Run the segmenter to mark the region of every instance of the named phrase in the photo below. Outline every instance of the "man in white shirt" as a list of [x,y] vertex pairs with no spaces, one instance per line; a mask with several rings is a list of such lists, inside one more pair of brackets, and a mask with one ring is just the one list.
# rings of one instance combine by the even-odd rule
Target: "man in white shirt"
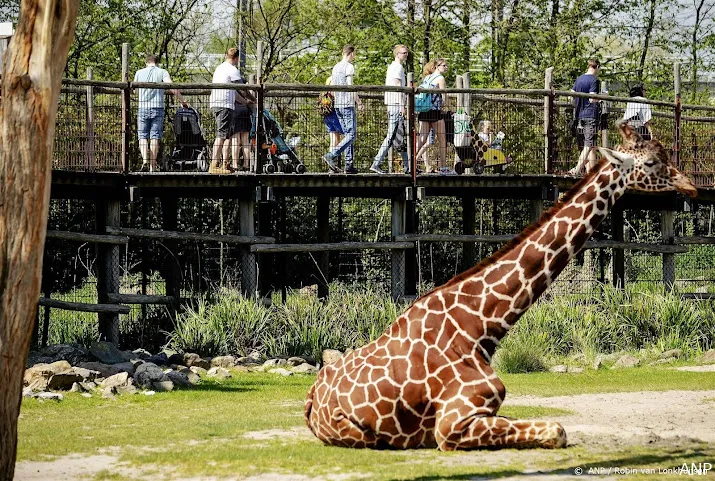
[[[232,128],[233,112],[235,107],[236,91],[231,89],[212,89],[210,97],[210,105],[216,120],[216,136],[213,148],[213,159],[208,172],[216,174],[227,174],[232,172],[228,167],[230,144],[225,142],[233,135]],[[242,79],[236,66],[239,60],[239,49],[230,47],[225,54],[225,61],[217,67],[213,75],[212,83],[236,83]]]
[[[402,134],[402,144],[399,150],[403,160],[404,173],[409,173],[408,157],[405,147],[406,134],[404,124],[406,96],[401,92],[385,92],[384,97],[384,102],[387,107],[388,123],[388,129],[387,134],[370,168],[371,171],[380,174],[384,173],[381,168],[382,163],[400,130]],[[393,50],[394,60],[387,69],[385,85],[388,86],[406,87],[406,82],[403,64],[407,59],[409,52],[408,48],[403,45],[396,45]]]
[[[345,151],[345,174],[357,174],[357,169],[353,166],[354,146],[357,128],[357,119],[355,113],[355,103],[362,112],[364,108],[356,92],[345,92],[335,91],[334,96],[334,106],[344,134],[342,141],[322,158],[333,172],[337,173],[338,169],[333,160]],[[343,49],[341,62],[335,65],[332,71],[332,85],[353,85],[354,69],[355,47],[347,44]]]
[[[139,141],[139,146],[143,163],[140,170],[153,172],[157,169],[156,164],[161,140],[163,136],[163,127],[165,112],[164,89],[140,88],[138,91],[139,103],[137,115],[137,129]],[[167,70],[157,67],[158,56],[150,54],[146,56],[146,67],[137,71],[134,77],[134,82],[171,83],[171,79]],[[171,90],[184,107],[188,106],[178,90]]]
[[[638,102],[627,102],[623,120],[629,123],[641,136],[645,140],[652,140],[654,137],[651,124],[652,116],[651,105]],[[636,85],[630,89],[629,95],[636,100],[645,100],[645,87],[642,85]]]

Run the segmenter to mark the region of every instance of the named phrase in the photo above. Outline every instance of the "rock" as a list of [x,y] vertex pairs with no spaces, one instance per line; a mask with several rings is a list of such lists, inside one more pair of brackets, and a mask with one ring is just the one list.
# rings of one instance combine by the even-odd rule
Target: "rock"
[[190,371],[199,376],[206,376],[208,372],[206,368],[196,366],[192,366],[188,369],[190,369]]
[[332,364],[338,361],[343,355],[340,351],[331,349],[325,349],[322,354],[322,361],[324,366]]
[[167,357],[167,364],[184,365],[184,356],[173,350],[165,349],[161,352]]
[[237,361],[236,357],[228,355],[229,356],[219,356],[212,358],[210,363],[212,367],[220,367],[228,369],[233,367],[237,365]]
[[70,369],[69,371],[60,373],[54,374],[50,377],[47,387],[47,389],[52,390],[67,390],[71,389],[72,385],[84,379],[80,375],[76,374]]
[[269,373],[276,374],[284,376],[292,376],[293,372],[286,370],[288,369],[280,368],[275,368],[268,371]]
[[172,381],[167,378],[167,379],[159,381],[152,381],[151,385],[154,391],[159,392],[168,392],[174,390],[174,385]]
[[72,386],[69,392],[80,393],[84,392],[83,388],[81,386],[78,382],[76,382],[72,384]]
[[600,355],[598,355],[594,361],[592,367],[595,370],[597,370],[601,368],[603,364],[603,357]]
[[145,349],[140,348],[132,351],[132,352],[135,356],[134,357],[139,359],[144,360],[150,357],[151,357],[151,353],[145,350]]
[[111,367],[113,367],[121,372],[126,372],[132,377],[136,371],[137,366],[142,364],[145,362],[140,360],[136,360],[135,362],[126,362],[115,364]]
[[[51,379],[54,375],[66,372],[71,372],[72,366],[66,361],[62,360],[49,364],[38,364],[26,370],[24,374],[24,385],[35,390],[43,391],[47,389]],[[68,387],[71,386],[71,382]]]
[[91,381],[87,381],[85,382],[81,382],[79,383],[83,390],[89,392],[90,392],[97,388],[97,384],[95,382]]
[[82,394],[81,392],[81,396],[88,398],[91,398],[92,396],[92,394],[87,392],[83,392]]
[[291,357],[287,359],[287,363],[292,367],[300,366],[301,365],[308,362],[303,358],[299,357]]
[[143,391],[143,394],[147,396],[152,396],[156,394],[155,391],[154,391],[148,390],[150,391]]
[[102,398],[107,399],[114,400],[117,398],[114,394],[114,389],[110,387],[107,387],[103,389],[102,394]]
[[208,370],[206,375],[213,378],[220,379],[226,379],[231,378],[231,373],[227,369],[220,367],[215,366]]
[[150,362],[146,362],[138,367],[137,368],[134,377],[134,381],[139,387],[147,389],[151,388],[153,382],[157,382],[167,380],[163,371],[155,364]]
[[568,373],[583,373],[584,371],[584,369],[580,367],[570,366],[569,366],[567,370]]
[[681,349],[672,349],[664,352],[659,355],[659,359],[677,359],[681,357],[683,353]]
[[317,283],[312,285],[306,286],[300,288],[299,293],[301,296],[312,297],[316,297],[318,292],[318,287]]
[[32,388],[27,387],[23,389],[22,393],[22,397],[25,398],[32,398],[36,395],[35,394]]
[[127,372],[121,372],[106,379],[101,383],[101,387],[105,390],[110,387],[112,393],[129,394],[133,394],[137,392],[137,390],[133,380]]
[[44,363],[49,364],[57,361],[64,360],[73,365],[92,360],[92,358],[88,351],[83,347],[75,344],[57,344],[45,348],[38,352],[31,352],[28,357],[28,366],[40,363]]
[[184,365],[190,367],[194,366],[201,367],[208,370],[211,366],[210,359],[205,359],[201,358],[198,354],[192,353],[186,353],[183,358]]
[[157,365],[170,365],[168,357],[165,352],[161,352],[157,354],[149,357],[143,360],[147,363],[151,363]]
[[36,398],[40,400],[48,400],[61,401],[64,399],[63,395],[59,393],[49,392],[40,392],[35,395]]
[[288,361],[284,359],[270,359],[266,361],[265,361],[263,365],[266,370],[269,370],[273,368],[284,367],[289,365]]
[[629,368],[637,366],[640,364],[640,360],[634,356],[626,354],[620,357],[616,362],[613,368],[615,369],[622,368]]
[[72,370],[73,372],[82,378],[82,381],[93,381],[101,375],[99,371],[92,370],[85,368],[77,367],[73,367]]
[[265,359],[263,355],[259,352],[261,351],[257,351],[253,350],[247,357],[252,360],[250,361],[256,363],[261,363]]
[[106,378],[121,372],[121,370],[114,366],[98,362],[86,362],[84,363],[80,363],[78,367],[85,369],[99,372],[99,377]]
[[250,372],[249,368],[246,366],[240,365],[238,365],[230,369],[232,372],[241,373],[245,373]]
[[266,370],[264,366],[262,365],[252,364],[248,366],[244,366],[248,369],[248,372],[265,372]]
[[676,359],[675,357],[668,357],[670,358],[659,359],[655,361],[648,364],[649,366],[653,366],[672,363],[677,360]]
[[318,370],[318,368],[312,365],[307,363],[304,363],[292,368],[292,372],[298,374],[317,374]]
[[121,363],[126,361],[125,356],[114,344],[108,342],[100,341],[99,342],[95,342],[91,345],[89,350],[90,354],[99,361],[106,364],[114,364]]
[[[191,387],[194,383],[190,382],[188,375],[184,373],[175,371],[171,371],[166,374],[168,378],[175,386],[182,387]],[[199,377],[189,371],[190,374],[198,379]]]
[[568,369],[566,365],[558,365],[551,367],[549,370],[549,372],[556,373],[564,373],[568,372]]
[[715,349],[710,349],[704,353],[700,360],[700,362],[706,364],[710,364],[715,363]]

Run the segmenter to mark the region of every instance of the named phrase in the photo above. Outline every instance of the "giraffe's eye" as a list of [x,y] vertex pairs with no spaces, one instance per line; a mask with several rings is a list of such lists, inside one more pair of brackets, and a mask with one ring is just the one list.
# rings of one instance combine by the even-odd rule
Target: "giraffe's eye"
[[643,163],[644,166],[650,168],[654,166],[655,165],[655,161],[651,160],[649,160]]

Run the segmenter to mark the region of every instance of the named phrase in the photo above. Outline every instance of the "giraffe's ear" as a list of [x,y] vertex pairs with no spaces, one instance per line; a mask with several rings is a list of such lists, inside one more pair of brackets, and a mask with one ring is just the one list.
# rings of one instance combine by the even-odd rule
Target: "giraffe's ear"
[[637,142],[642,140],[641,136],[638,133],[634,128],[625,121],[620,121],[617,126],[621,135],[622,139],[622,146],[626,148],[632,148]]
[[615,165],[619,166],[625,163],[631,163],[635,160],[629,155],[624,153],[601,147],[598,147],[598,150],[602,157],[606,158],[611,163]]

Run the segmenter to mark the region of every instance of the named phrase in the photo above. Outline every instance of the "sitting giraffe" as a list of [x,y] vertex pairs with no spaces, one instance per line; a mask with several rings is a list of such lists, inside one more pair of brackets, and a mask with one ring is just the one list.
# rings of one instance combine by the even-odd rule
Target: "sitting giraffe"
[[624,143],[615,151],[598,148],[603,158],[595,168],[569,191],[565,198],[490,258],[416,300],[379,338],[367,345],[346,354],[335,363],[323,367],[309,392],[305,407],[305,418],[311,431],[326,444],[359,448],[400,448],[436,447],[442,450],[513,447],[561,448],[567,445],[565,430],[557,422],[510,419],[497,414],[505,396],[505,387],[489,364],[500,341],[579,251],[616,201],[628,188],[651,192],[676,190],[690,197],[697,196],[697,191],[691,181],[670,164],[668,153],[658,140],[645,141],[626,123],[618,126]]

